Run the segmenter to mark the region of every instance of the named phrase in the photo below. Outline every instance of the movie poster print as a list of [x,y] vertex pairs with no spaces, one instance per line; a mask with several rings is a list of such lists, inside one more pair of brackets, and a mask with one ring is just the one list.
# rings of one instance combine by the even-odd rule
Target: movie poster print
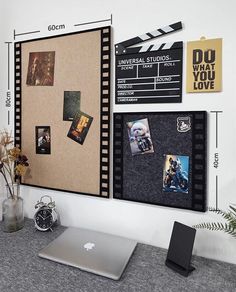
[[68,137],[82,145],[83,144],[88,133],[90,127],[93,120],[93,118],[87,114],[81,111],[79,111],[76,115],[73,121],[69,131],[67,135]]
[[35,127],[36,137],[36,154],[51,154],[51,138],[50,127],[48,126],[37,126]]
[[29,59],[27,77],[26,84],[30,86],[53,86],[54,81],[54,77],[55,55],[55,51],[50,51],[46,52],[33,52],[29,53]]
[[64,96],[63,115],[63,120],[66,121],[73,121],[74,117],[75,117],[76,113],[78,113],[80,109],[80,91],[64,91]]
[[163,174],[163,191],[165,192],[169,192],[184,193],[188,194],[189,184],[189,156],[171,155],[165,155]]
[[149,153],[153,153],[154,151],[150,131],[148,120],[147,118],[143,119],[142,119],[130,122],[127,123],[129,141],[132,155],[144,154]]
[[222,39],[211,39],[209,40],[203,39],[199,41],[191,41],[187,43],[187,92],[217,92],[222,90]]

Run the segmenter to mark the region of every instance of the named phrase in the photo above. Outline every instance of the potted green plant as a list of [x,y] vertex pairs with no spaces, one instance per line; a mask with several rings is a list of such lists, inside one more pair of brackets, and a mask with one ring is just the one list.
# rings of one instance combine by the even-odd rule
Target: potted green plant
[[220,209],[209,208],[209,211],[213,212],[221,216],[225,219],[226,222],[225,223],[219,222],[201,223],[193,226],[194,228],[201,229],[207,229],[213,231],[222,231],[236,238],[236,207],[233,205],[229,205],[229,209],[226,213],[226,211],[218,210]]
[[3,230],[7,232],[12,232],[21,229],[24,225],[23,203],[23,199],[19,195],[19,182],[21,177],[25,174],[27,169],[29,165],[27,157],[21,153],[21,151],[18,147],[14,147],[14,142],[12,137],[10,133],[6,130],[0,132],[0,173],[3,177],[6,185],[7,198],[3,202],[2,206],[3,222]]

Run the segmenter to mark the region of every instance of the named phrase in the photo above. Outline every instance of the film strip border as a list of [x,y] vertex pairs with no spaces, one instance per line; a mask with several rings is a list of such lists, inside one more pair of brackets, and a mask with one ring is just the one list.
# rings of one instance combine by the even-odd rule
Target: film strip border
[[121,114],[116,114],[115,112],[114,117],[114,127],[113,131],[114,135],[113,148],[113,163],[114,167],[113,172],[113,197],[120,199],[122,198],[123,188],[123,115]]
[[[115,45],[115,54],[118,55],[141,52],[140,51],[144,47],[130,48],[128,50],[128,47],[141,43],[145,42],[145,41],[153,39],[179,30],[182,29],[182,22],[177,22],[172,24],[171,24],[161,28],[155,30],[151,32],[148,32],[144,34],[127,40],[122,42]],[[155,49],[155,45],[152,45],[152,50],[157,50],[161,48],[159,48]],[[160,47],[163,46],[163,47],[167,46],[168,47],[170,45],[166,44],[161,44]],[[172,46],[177,46],[173,43],[172,43]],[[167,48],[170,49],[170,48],[171,47]]]
[[14,132],[15,142],[15,146],[21,148],[21,43],[15,43],[15,49],[14,47],[15,53],[15,109],[14,113],[15,119],[15,127]]
[[206,169],[207,169],[206,165],[207,143],[206,144],[207,138],[207,112],[194,112],[192,119],[193,124],[192,135],[192,143],[193,147],[192,154],[192,163],[193,167],[192,172],[192,208],[193,210],[205,212],[206,210]]
[[101,119],[100,126],[101,124],[100,133],[101,133],[100,146],[101,151],[100,156],[100,195],[103,197],[109,197],[109,168],[110,170],[109,157],[110,153],[109,149],[110,135],[110,78],[111,56],[110,52],[111,40],[111,36],[110,27],[105,27],[101,29]]

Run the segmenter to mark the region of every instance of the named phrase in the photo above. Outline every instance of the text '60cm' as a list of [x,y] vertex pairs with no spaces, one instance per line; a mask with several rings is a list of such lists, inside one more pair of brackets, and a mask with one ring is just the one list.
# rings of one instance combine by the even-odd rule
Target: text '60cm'
[[48,31],[52,31],[65,29],[65,25],[64,24],[54,25],[56,24],[52,24],[48,26]]

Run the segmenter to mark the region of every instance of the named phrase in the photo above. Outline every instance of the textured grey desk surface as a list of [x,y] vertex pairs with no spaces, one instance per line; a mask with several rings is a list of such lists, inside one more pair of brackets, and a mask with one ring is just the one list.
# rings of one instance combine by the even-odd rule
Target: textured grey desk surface
[[59,235],[65,228],[60,226],[53,232],[40,233],[34,229],[32,220],[26,219],[24,228],[18,232],[8,234],[0,231],[0,291],[3,292],[33,292],[37,291],[57,292],[61,291],[65,292],[90,291],[94,292],[99,291],[105,292],[108,291],[136,292],[140,291],[145,292],[162,291],[166,292],[175,291],[187,292],[199,291],[197,292],[207,291],[236,292],[236,265],[229,264],[194,256],[192,262],[196,269],[188,278],[183,277],[177,274],[165,266],[166,250],[148,245],[138,244],[130,261],[120,280],[116,281],[85,272],[78,269],[39,258],[37,255],[38,251]]

